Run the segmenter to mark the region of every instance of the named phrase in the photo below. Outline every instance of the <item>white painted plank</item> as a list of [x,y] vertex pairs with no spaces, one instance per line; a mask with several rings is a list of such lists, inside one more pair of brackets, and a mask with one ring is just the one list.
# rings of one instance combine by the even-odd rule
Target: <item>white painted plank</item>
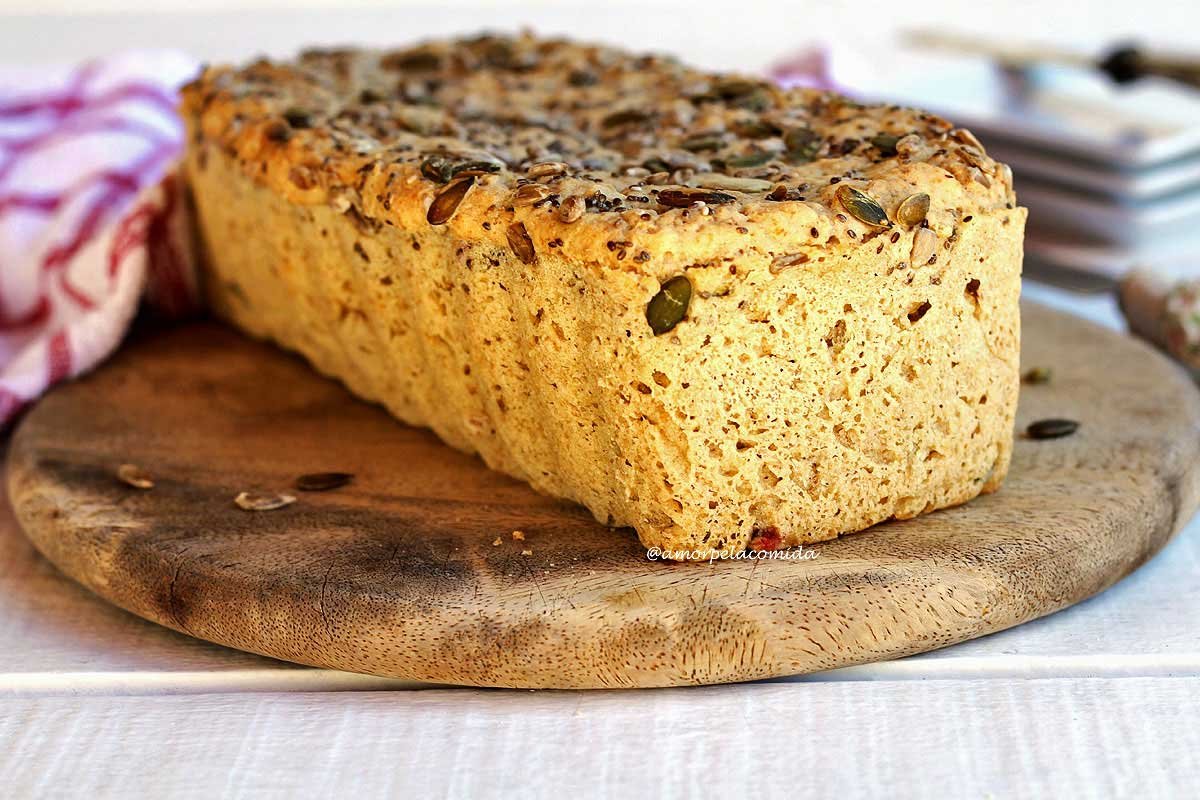
[[[90,693],[95,694],[183,693],[229,691],[299,691],[392,688],[416,685],[299,667],[207,644],[150,624],[109,606],[58,574],[19,534],[6,500],[0,500],[0,694]],[[1195,523],[1151,562],[1121,584],[1094,599],[1050,617],[996,635],[911,659],[861,666],[801,679],[808,681],[1003,677],[1200,675],[1200,523]]]
[[810,797],[868,798],[1185,797],[1200,779],[1200,679],[1127,679],[954,681],[751,685],[637,692],[539,692],[448,690],[394,693],[209,695],[184,697],[7,699],[0,706],[0,784],[10,796],[281,797],[285,796],[538,797]]

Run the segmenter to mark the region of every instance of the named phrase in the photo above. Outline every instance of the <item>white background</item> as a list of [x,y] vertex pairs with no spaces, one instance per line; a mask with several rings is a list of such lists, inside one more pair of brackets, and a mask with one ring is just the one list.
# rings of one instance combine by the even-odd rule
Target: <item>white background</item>
[[1129,36],[1162,46],[1187,47],[1200,44],[1200,3],[1193,0],[1101,0],[1055,2],[1051,0],[879,2],[843,0],[771,3],[760,0],[593,0],[586,2],[467,0],[336,3],[322,0],[237,2],[223,0],[0,0],[0,61],[17,62],[76,59],[128,47],[180,47],[204,59],[243,59],[255,53],[285,54],[304,44],[341,43],[393,44],[424,36],[494,28],[510,30],[528,24],[546,33],[560,33],[623,44],[633,48],[674,51],[703,66],[754,69],[809,41],[834,38],[866,46],[887,44],[900,29],[930,27],[1007,39],[1028,39],[1075,44],[1091,49]]

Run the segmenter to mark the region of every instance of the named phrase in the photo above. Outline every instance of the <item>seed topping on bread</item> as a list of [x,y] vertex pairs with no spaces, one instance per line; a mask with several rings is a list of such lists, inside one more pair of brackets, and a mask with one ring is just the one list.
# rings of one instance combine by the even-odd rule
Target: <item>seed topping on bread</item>
[[[261,60],[241,69],[211,68],[198,80],[205,133],[248,159],[272,158],[272,148],[298,148],[311,162],[290,171],[299,190],[316,193],[345,185],[346,174],[358,175],[358,191],[379,174],[387,191],[399,192],[412,176],[428,184],[429,224],[446,224],[472,187],[499,208],[528,208],[564,226],[591,217],[626,229],[673,214],[686,221],[696,214],[742,225],[765,206],[801,204],[851,227],[850,240],[868,240],[871,228],[918,224],[931,210],[911,198],[932,197],[934,213],[948,219],[960,206],[1013,207],[1010,171],[988,158],[976,137],[936,116],[907,108],[864,105],[828,92],[782,88],[762,78],[707,74],[660,55],[632,56],[607,48],[521,35],[438,41],[399,51],[311,50],[291,64]],[[930,182],[954,183],[957,189],[941,198]],[[376,190],[385,209],[389,196]]]

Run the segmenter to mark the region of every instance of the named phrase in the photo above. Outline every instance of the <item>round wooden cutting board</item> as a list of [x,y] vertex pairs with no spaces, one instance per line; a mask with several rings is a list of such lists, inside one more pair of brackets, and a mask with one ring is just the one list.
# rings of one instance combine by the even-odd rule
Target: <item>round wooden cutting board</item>
[[[1183,372],[1142,343],[1043,308],[1026,307],[1023,364],[1053,369],[1051,383],[1023,386],[1017,429],[1045,416],[1077,419],[1082,427],[1067,439],[1018,441],[1011,474],[1002,491],[965,505],[815,546],[816,559],[677,564],[649,561],[632,531],[605,529],[580,508],[544,497],[362,402],[293,357],[210,323],[140,337],[101,370],[51,393],[29,413],[12,442],[9,472],[13,504],[28,536],[53,563],[97,594],[142,617],[213,642],[301,663],[425,681],[508,687],[621,687],[717,683],[795,674],[922,652],[1000,630],[1063,608],[1109,586],[1155,553],[1194,511],[1200,489],[1200,399]],[[246,512],[233,503],[243,489],[287,490],[298,475],[325,471],[353,472],[352,484],[327,492],[299,493],[296,503],[274,511]],[[133,489],[115,477],[121,463],[134,463],[156,480],[152,490]]]

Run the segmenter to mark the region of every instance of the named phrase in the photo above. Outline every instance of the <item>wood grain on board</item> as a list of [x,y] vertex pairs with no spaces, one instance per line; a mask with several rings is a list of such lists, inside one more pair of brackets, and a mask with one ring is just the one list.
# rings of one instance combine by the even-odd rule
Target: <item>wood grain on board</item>
[[[1118,580],[1159,549],[1195,508],[1200,491],[1200,398],[1178,368],[1140,343],[1061,313],[1025,307],[1023,363],[1052,368],[1051,383],[1023,387],[1018,426],[1050,416],[1080,420],[1079,432],[1064,439],[1017,442],[1012,472],[1002,491],[955,508],[817,545],[814,559],[675,564],[649,561],[632,531],[600,527],[583,509],[545,497],[361,402],[293,357],[213,324],[198,324],[139,338],[96,373],[54,391],[26,416],[11,445],[9,486],[16,514],[35,545],[66,574],[124,609],[199,638],[300,663],[425,681],[515,687],[623,687],[725,682],[801,673],[913,654],[994,632],[1073,604]],[[241,511],[232,500],[244,489],[287,490],[298,474],[350,471],[353,483],[329,492],[299,493],[295,504],[270,512]],[[115,478],[121,463],[134,463],[155,479],[154,489],[138,491]]]

